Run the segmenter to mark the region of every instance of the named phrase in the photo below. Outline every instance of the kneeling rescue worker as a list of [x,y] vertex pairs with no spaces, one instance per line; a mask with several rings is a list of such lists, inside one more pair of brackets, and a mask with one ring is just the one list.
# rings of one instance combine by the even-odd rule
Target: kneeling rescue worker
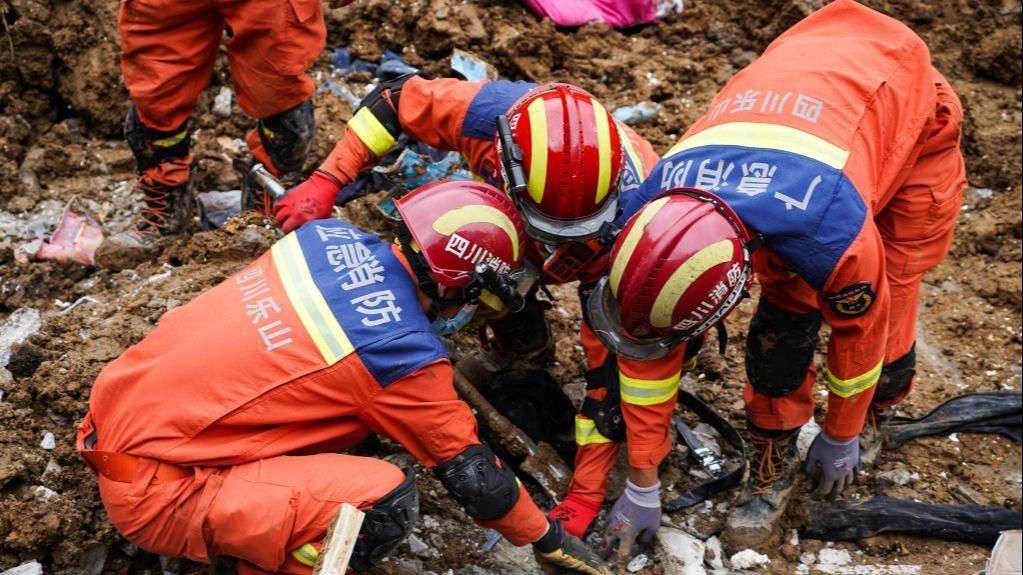
[[[529,240],[524,251],[527,265],[540,271],[540,284],[552,285],[579,281],[579,296],[584,304],[597,279],[607,272],[607,255],[619,206],[636,188],[658,159],[650,144],[613,118],[594,96],[573,85],[499,81],[478,83],[409,75],[381,85],[362,102],[330,156],[315,174],[274,206],[278,221],[286,231],[307,220],[330,214],[335,201],[346,202],[353,198],[338,196],[344,186],[391,148],[402,134],[440,148],[460,151],[475,174],[509,192],[522,217]],[[599,341],[585,317],[580,332],[587,363],[587,397],[575,421],[577,471],[567,498],[550,514],[580,538],[596,517],[606,494],[608,473],[615,463],[621,442],[627,439],[630,468],[630,493],[649,493],[657,489],[656,468],[671,447],[667,429],[650,429],[648,413],[671,410],[681,372],[694,366],[696,346],[647,361],[620,360]],[[537,356],[554,343],[544,317],[545,304],[529,293],[524,310],[488,323],[480,333],[492,371],[518,358]]]
[[148,257],[159,238],[183,232],[193,201],[188,190],[193,161],[190,149],[189,119],[209,81],[222,40],[227,32],[226,51],[239,107],[258,121],[245,140],[255,160],[286,181],[296,181],[313,142],[315,127],[311,98],[315,85],[305,72],[324,48],[326,33],[321,2],[314,0],[261,0],[180,2],[173,0],[143,0],[121,3],[119,21],[122,71],[132,102],[125,121],[125,138],[135,157],[138,176],[135,186],[145,206],[131,227],[106,239],[97,251],[99,265],[115,267],[131,266]]
[[[769,545],[770,524],[783,514],[795,484],[797,430],[814,416],[814,353],[822,320],[831,326],[824,377],[830,394],[823,429],[810,447],[805,466],[808,473],[820,466],[819,492],[833,497],[851,485],[861,461],[861,431],[865,465],[879,448],[885,419],[913,387],[915,323],[921,277],[945,259],[966,181],[960,141],[963,108],[946,80],[932,66],[927,45],[903,24],[849,0],[838,0],[794,26],[773,42],[758,60],[732,79],[710,105],[710,109],[665,156],[625,206],[623,219],[630,218],[614,244],[609,275],[598,287],[587,310],[598,335],[622,356],[643,358],[684,342],[717,323],[742,299],[752,266],[761,285],[761,296],[747,336],[745,393],[748,435],[758,455],[751,465],[755,480],[742,507],[732,515],[726,537],[746,545]],[[670,411],[659,424],[668,429]]]
[[[219,556],[238,558],[239,573],[310,573],[331,517],[345,501],[367,512],[351,565],[361,572],[409,534],[418,515],[418,494],[412,473],[380,460],[343,453],[375,432],[397,441],[433,473],[479,525],[499,530],[514,545],[532,544],[539,564],[550,571],[602,575],[609,571],[592,551],[542,514],[511,471],[477,437],[475,418],[454,392],[450,362],[436,330],[457,317],[495,311],[491,304],[521,302],[519,276],[522,266],[524,227],[510,199],[494,187],[477,182],[434,182],[397,202],[403,221],[398,245],[385,244],[376,236],[337,219],[315,220],[286,236],[252,264],[189,303],[166,313],[155,330],[104,369],[94,385],[88,413],[79,427],[77,448],[97,474],[101,496],[112,522],[130,541],[151,552],[203,561]],[[472,258],[444,249],[455,234],[482,258]]]

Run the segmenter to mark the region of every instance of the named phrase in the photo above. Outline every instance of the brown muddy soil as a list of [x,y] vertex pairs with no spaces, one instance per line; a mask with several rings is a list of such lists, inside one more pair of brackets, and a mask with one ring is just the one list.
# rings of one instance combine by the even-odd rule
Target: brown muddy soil
[[[90,473],[75,455],[73,426],[85,412],[91,383],[104,365],[151,330],[162,314],[225,278],[273,243],[278,232],[257,217],[238,218],[221,230],[175,239],[155,260],[121,272],[44,264],[16,265],[12,249],[55,221],[64,202],[76,195],[109,233],[125,226],[137,200],[131,196],[132,157],[118,134],[127,103],[118,63],[115,0],[0,0],[0,311],[0,322],[26,306],[41,311],[43,327],[24,344],[14,346],[9,366],[0,375],[0,571],[34,559],[42,562],[47,573],[117,574],[203,571],[203,566],[166,564],[126,543],[107,522]],[[916,391],[900,408],[906,415],[920,415],[947,398],[973,390],[1021,389],[1021,372],[1021,12],[1019,0],[868,1],[867,3],[906,22],[929,42],[936,66],[948,77],[964,103],[967,118],[963,143],[970,181],[950,258],[927,277],[920,301],[920,369]],[[440,0],[360,0],[350,7],[328,10],[329,45],[313,69],[318,83],[328,74],[329,48],[348,45],[356,56],[376,61],[385,49],[400,51],[408,62],[438,74],[449,74],[447,60],[455,47],[476,53],[511,79],[573,81],[594,92],[611,108],[648,99],[660,103],[664,111],[638,129],[662,153],[704,110],[716,91],[779,33],[821,4],[819,0],[693,1],[663,24],[622,32],[595,24],[564,31],[530,16],[516,2]],[[964,492],[981,503],[1021,509],[1021,447],[996,436],[925,438],[883,455],[878,466],[864,474],[850,496],[887,495],[956,504]],[[378,568],[380,573],[461,572],[527,573],[534,569],[527,555],[501,544],[491,554],[480,551],[485,534],[471,526],[428,473],[419,473],[424,517],[416,533],[431,549],[416,555],[404,544],[397,557]],[[222,56],[195,116],[196,191],[233,189],[240,182],[229,163],[251,121],[235,106],[229,119],[211,114],[212,97],[231,80]],[[988,550],[974,545],[887,535],[835,546],[849,551],[853,566],[919,566],[918,573],[973,573],[981,568]],[[733,421],[740,422],[743,343],[751,308],[747,303],[728,322],[732,339],[724,357],[705,350],[700,372],[685,384]],[[557,290],[553,319],[557,349],[551,371],[576,400],[580,392],[582,357],[573,331],[581,315],[570,288]],[[319,138],[310,166],[324,158],[352,110],[328,91],[315,96]],[[824,572],[815,566],[799,567],[800,555],[826,547],[822,542],[792,540],[786,524],[764,573]],[[731,502],[724,494],[708,509],[672,514],[673,523],[707,535],[721,529]],[[371,229],[384,229],[386,222],[375,214],[370,197],[344,209],[344,215]],[[690,482],[688,460],[675,452],[665,470],[666,483],[682,488]],[[395,446],[380,441],[364,447],[365,452],[407,459]],[[919,474],[904,486],[882,479],[899,470]],[[40,447],[47,432],[55,434],[55,449]],[[663,573],[659,554],[645,572]],[[56,492],[46,500],[38,485]],[[472,346],[471,338],[460,337],[457,345]]]

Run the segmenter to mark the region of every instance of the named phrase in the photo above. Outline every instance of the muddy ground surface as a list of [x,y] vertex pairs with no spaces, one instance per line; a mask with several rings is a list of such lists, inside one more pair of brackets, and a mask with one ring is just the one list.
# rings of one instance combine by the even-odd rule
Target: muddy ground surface
[[[75,195],[109,232],[124,228],[137,200],[131,194],[132,158],[119,133],[127,101],[117,62],[116,1],[0,0],[3,24],[0,34],[0,322],[26,307],[40,311],[41,329],[13,351],[0,375],[0,571],[34,559],[42,562],[47,573],[158,573],[162,570],[200,572],[205,566],[165,564],[121,539],[105,517],[92,476],[75,454],[73,425],[85,414],[91,383],[104,365],[150,331],[162,315],[227,277],[271,245],[278,233],[259,218],[234,219],[222,229],[170,241],[155,260],[121,272],[51,264],[17,265],[12,250],[54,223],[64,203]],[[868,3],[906,22],[929,42],[936,66],[945,73],[963,101],[967,117],[963,144],[970,181],[950,258],[927,276],[920,300],[919,369],[916,392],[899,408],[907,415],[919,416],[945,399],[968,391],[1021,389],[1021,174],[1020,3],[1016,0],[955,0],[887,2],[872,0]],[[360,0],[350,7],[328,10],[329,45],[313,69],[318,83],[327,77],[330,48],[348,45],[356,56],[376,61],[387,48],[401,53],[410,64],[448,75],[448,58],[455,47],[475,52],[511,79],[574,81],[597,94],[610,108],[651,99],[664,107],[659,115],[637,129],[663,153],[704,110],[716,91],[776,36],[819,4],[800,0],[688,2],[685,12],[657,25],[621,33],[596,24],[563,31],[528,14],[516,2],[439,0],[396,1]],[[964,493],[981,503],[1021,509],[1021,447],[1000,437],[963,435],[922,439],[882,455],[879,465],[863,475],[850,496],[890,495],[940,503],[959,503]],[[535,572],[528,554],[502,544],[489,554],[480,550],[486,534],[472,527],[428,473],[419,473],[424,515],[416,534],[429,548],[414,554],[407,543],[378,572]],[[838,545],[862,571],[837,571],[818,565],[799,567],[801,556],[827,546],[822,542],[792,539],[787,523],[767,550],[772,562],[762,572],[973,573],[982,567],[988,550],[979,546],[891,535]],[[240,180],[229,164],[251,122],[236,105],[227,119],[211,113],[212,95],[231,82],[223,53],[194,118],[197,191],[237,189]],[[699,371],[685,385],[735,422],[742,422],[743,343],[752,306],[748,302],[729,321],[731,344],[724,357],[705,349]],[[558,351],[550,370],[575,400],[582,386],[582,358],[574,331],[581,314],[570,289],[559,289],[552,313]],[[324,157],[352,112],[348,104],[328,91],[315,96],[319,138],[310,167]],[[707,509],[672,514],[671,522],[708,536],[721,529],[731,505],[731,495],[722,495]],[[690,462],[678,451],[667,462],[664,482],[676,490],[691,483]],[[382,230],[386,223],[374,214],[371,196],[343,210],[344,215],[369,228]],[[392,445],[373,442],[363,452],[408,458]],[[660,555],[654,552],[646,573],[666,572]],[[869,566],[909,566],[908,571],[869,571]],[[900,471],[913,472],[905,486],[891,480]],[[55,434],[54,449],[41,447],[47,433]],[[463,336],[454,344],[469,348],[475,343]]]

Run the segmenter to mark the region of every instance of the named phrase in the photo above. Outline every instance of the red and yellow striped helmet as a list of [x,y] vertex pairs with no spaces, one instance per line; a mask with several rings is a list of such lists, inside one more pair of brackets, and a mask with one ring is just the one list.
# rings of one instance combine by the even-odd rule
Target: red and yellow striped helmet
[[749,232],[730,207],[711,193],[689,188],[679,188],[662,193],[630,218],[616,240],[610,259],[610,273],[600,281],[587,303],[588,318],[596,333],[609,348],[626,357],[643,360],[660,357],[682,342],[700,334],[723,319],[743,299],[752,280]]
[[[513,197],[525,220],[527,236],[549,244],[558,244],[570,241],[584,241],[597,236],[603,224],[614,219],[617,209],[618,187],[623,161],[622,135],[610,113],[590,94],[576,86],[558,83],[538,86],[519,99],[507,114],[513,140],[521,150],[523,167],[528,185],[523,190],[513,191]],[[497,139],[499,155],[502,151],[500,134]]]

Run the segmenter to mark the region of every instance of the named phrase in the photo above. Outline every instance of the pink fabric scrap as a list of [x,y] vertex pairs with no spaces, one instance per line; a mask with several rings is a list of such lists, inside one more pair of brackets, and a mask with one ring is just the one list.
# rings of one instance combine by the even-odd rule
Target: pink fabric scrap
[[524,0],[525,4],[538,16],[549,18],[557,25],[568,27],[580,26],[594,20],[602,21],[612,27],[623,28],[657,21],[656,12],[656,0]]

